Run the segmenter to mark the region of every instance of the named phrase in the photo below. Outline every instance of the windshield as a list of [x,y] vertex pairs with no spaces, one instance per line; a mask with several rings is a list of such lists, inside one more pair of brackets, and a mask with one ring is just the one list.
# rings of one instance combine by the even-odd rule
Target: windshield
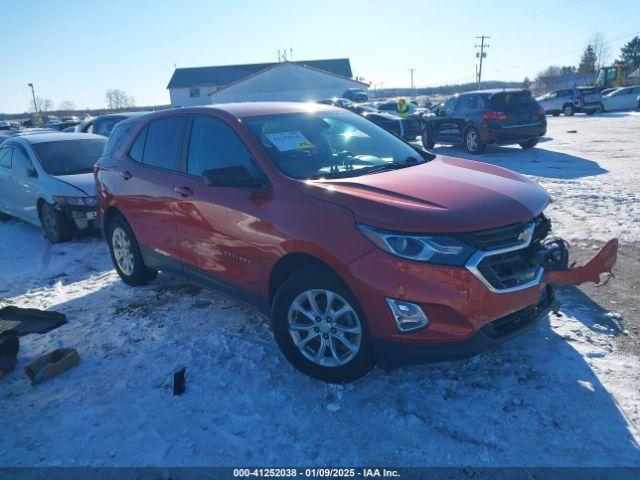
[[416,150],[386,131],[358,115],[348,112],[323,111],[314,113],[299,113],[250,118],[244,122],[269,155],[279,169],[288,176],[299,179],[328,178],[346,178],[389,169],[401,168],[425,162],[426,151],[423,156]]
[[95,163],[101,155],[105,144],[106,139],[89,139],[85,140],[69,140],[39,143],[34,144],[33,147],[37,154],[44,170],[51,175],[65,175],[91,172]]

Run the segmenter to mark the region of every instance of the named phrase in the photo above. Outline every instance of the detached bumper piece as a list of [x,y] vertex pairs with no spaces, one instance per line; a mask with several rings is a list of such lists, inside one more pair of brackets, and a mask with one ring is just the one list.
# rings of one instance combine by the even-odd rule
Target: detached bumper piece
[[374,339],[374,347],[378,366],[384,369],[391,369],[406,365],[465,359],[472,357],[488,349],[501,344],[534,328],[549,311],[555,311],[560,307],[551,287],[547,287],[541,299],[535,304],[489,323],[472,335],[466,341],[451,343],[428,344],[422,343],[418,344],[410,343],[388,342]]
[[571,284],[576,285],[587,282],[599,283],[602,274],[611,272],[617,260],[619,244],[617,239],[612,239],[606,243],[604,247],[586,264],[582,266],[576,266],[569,268],[547,268],[545,280],[548,284]]

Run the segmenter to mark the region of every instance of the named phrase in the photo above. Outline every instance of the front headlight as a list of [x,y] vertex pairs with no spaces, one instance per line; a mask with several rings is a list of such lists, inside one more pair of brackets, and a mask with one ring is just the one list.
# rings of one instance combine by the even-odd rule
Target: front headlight
[[383,250],[400,257],[412,260],[444,265],[463,266],[475,250],[462,241],[454,237],[438,234],[426,235],[406,234],[382,231],[366,225],[358,225],[359,231],[377,246]]
[[54,196],[54,200],[60,205],[75,206],[97,206],[96,197],[83,197],[61,196]]

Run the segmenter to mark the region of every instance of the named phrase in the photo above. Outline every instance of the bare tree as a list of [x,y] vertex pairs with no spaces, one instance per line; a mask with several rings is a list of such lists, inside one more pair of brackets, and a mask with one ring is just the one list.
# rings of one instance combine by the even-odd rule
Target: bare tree
[[594,34],[589,43],[592,47],[595,54],[595,67],[596,71],[599,71],[601,67],[608,65],[611,61],[611,52],[603,34],[601,33]]
[[30,106],[29,111],[33,113],[38,112],[38,113],[47,112],[53,109],[53,103],[51,100],[39,97],[35,97],[35,106],[32,101]]
[[106,98],[107,107],[112,110],[120,110],[129,107],[133,107],[135,104],[135,100],[132,96],[128,96],[123,90],[117,89],[111,89],[107,90],[105,98]]
[[69,100],[65,100],[65,101],[60,102],[58,110],[62,111],[72,111],[76,109],[74,102]]

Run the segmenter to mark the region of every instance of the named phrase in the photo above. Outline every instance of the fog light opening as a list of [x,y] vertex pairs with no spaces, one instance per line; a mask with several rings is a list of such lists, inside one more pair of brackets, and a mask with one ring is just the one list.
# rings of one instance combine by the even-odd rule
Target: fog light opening
[[386,300],[390,308],[398,329],[401,333],[409,332],[425,328],[430,323],[427,316],[419,305],[401,300],[386,298]]

